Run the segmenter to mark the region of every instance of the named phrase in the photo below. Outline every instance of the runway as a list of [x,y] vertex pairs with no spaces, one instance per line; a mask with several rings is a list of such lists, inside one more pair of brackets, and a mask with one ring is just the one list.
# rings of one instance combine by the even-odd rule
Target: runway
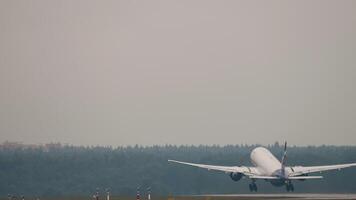
[[356,199],[356,194],[319,194],[303,193],[291,194],[287,193],[284,193],[280,194],[217,194],[197,195],[197,196],[209,198],[209,197],[212,199],[216,198],[220,200],[225,199],[225,198],[229,200],[255,200],[270,199],[268,200],[277,199],[301,199],[305,200],[309,199],[316,200],[331,200],[352,199]]

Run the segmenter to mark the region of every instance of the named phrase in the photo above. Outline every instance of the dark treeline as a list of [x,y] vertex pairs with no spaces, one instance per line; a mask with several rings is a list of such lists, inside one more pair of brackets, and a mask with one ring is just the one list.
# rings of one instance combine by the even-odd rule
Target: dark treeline
[[[63,146],[52,148],[0,148],[0,195],[15,194],[19,195],[36,196],[90,195],[95,192],[96,188],[111,188],[112,193],[116,195],[134,195],[139,185],[143,191],[150,186],[153,195],[167,195],[219,193],[248,193],[249,179],[243,179],[237,182],[232,181],[227,174],[199,169],[187,166],[168,163],[166,159],[172,159],[202,163],[221,165],[251,165],[248,154],[256,145],[202,146],[166,146],[142,147],[138,146],[113,148],[109,147],[83,147]],[[311,146],[308,147],[288,147],[288,165],[319,165],[356,162],[356,147],[324,146],[315,147]],[[323,172],[324,180],[297,181],[294,183],[296,192],[322,192],[337,193],[356,192],[356,168],[350,168],[339,171]],[[285,188],[277,188],[264,181],[258,181],[259,192],[285,192]],[[275,156],[279,158],[282,152],[282,147],[276,144],[268,147]]]

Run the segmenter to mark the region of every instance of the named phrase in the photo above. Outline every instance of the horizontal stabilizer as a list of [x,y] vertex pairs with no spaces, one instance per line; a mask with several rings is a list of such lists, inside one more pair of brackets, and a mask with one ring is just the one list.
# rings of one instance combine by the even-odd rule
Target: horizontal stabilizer
[[264,176],[252,175],[254,176],[249,176],[249,178],[254,179],[281,179],[279,177],[273,176]]
[[[314,179],[320,179],[324,177],[321,176],[298,176],[294,177],[289,177],[285,179],[292,180],[297,180]],[[249,178],[254,179],[263,179],[267,180],[265,179],[271,180],[282,179],[281,177],[273,176],[264,176],[252,175],[254,176],[249,176]]]
[[322,176],[297,176],[293,177],[288,177],[289,180],[298,180],[313,179],[321,179],[324,177]]

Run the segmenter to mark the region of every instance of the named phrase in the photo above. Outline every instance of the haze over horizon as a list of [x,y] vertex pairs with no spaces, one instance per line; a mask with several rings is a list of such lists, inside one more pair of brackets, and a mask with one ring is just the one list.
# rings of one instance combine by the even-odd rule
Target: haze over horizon
[[15,141],[33,144],[57,142],[79,145],[101,145],[208,144],[270,144],[287,140],[290,145],[356,145],[356,1],[323,0],[311,1],[304,0],[288,1],[281,0],[269,1],[134,1],[130,0],[110,1],[54,1],[36,0],[32,1],[2,0],[0,6],[0,141]]
[[[197,147],[201,146],[214,147],[219,147],[221,148],[230,146],[249,147],[254,146],[273,147],[277,146],[283,149],[284,143],[277,141],[270,143],[237,143],[215,144],[176,144],[178,143],[172,144],[112,144],[77,144],[69,143],[55,142],[31,143],[27,143],[16,141],[9,141],[7,140],[1,143],[0,142],[0,147],[12,149],[23,148],[21,149],[33,148],[37,148],[35,147],[42,148],[42,147],[49,148],[54,148],[75,147],[102,147],[119,148],[136,147],[143,148],[172,146],[181,147]],[[341,144],[337,145],[333,144],[301,144],[297,145],[288,143],[287,146],[288,148],[295,147],[336,147],[349,147],[351,148],[356,146],[355,144],[348,145],[346,144]]]

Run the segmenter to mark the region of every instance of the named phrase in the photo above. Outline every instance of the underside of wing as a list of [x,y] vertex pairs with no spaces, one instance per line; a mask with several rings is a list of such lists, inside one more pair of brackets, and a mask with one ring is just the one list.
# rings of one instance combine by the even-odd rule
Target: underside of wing
[[356,163],[351,163],[349,164],[329,165],[322,166],[318,166],[302,167],[304,166],[291,167],[292,171],[289,175],[292,176],[297,176],[301,175],[315,172],[319,172],[331,170],[339,170],[344,168],[356,166]]
[[230,166],[220,166],[212,165],[200,164],[185,162],[173,160],[169,160],[167,161],[172,162],[187,165],[202,168],[210,170],[222,171],[223,172],[241,173],[245,174],[246,173],[244,172],[248,173],[248,169],[247,172],[246,171],[246,167]]

